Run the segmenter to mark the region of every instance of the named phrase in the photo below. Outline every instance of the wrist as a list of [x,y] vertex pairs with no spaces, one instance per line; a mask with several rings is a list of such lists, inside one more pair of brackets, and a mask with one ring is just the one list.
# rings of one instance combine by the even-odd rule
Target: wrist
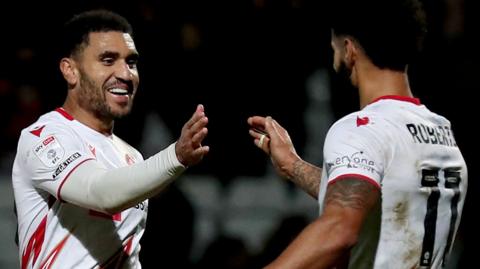
[[185,162],[179,154],[177,154],[177,150],[178,142],[176,142],[167,147],[169,148],[166,149],[168,150],[168,154],[170,158],[177,166],[181,166],[181,167],[185,168],[189,167],[185,164]]
[[167,151],[168,156],[171,161],[172,165],[179,167],[177,166],[179,166],[183,168],[187,168],[187,165],[184,164],[185,161],[177,154],[177,142],[176,142],[172,144],[166,149]]
[[283,172],[283,173],[287,178],[288,180],[293,181],[294,181],[294,179],[297,175],[298,168],[303,165],[304,161],[295,153],[290,153],[287,159],[287,160],[281,168]]

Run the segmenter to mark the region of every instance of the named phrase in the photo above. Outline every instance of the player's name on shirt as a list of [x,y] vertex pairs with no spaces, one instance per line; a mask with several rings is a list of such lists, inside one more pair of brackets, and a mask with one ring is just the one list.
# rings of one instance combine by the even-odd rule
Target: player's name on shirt
[[407,123],[406,127],[412,136],[413,142],[415,143],[436,144],[454,147],[457,147],[455,140],[449,126],[440,126],[442,125],[432,126],[426,125],[419,123]]

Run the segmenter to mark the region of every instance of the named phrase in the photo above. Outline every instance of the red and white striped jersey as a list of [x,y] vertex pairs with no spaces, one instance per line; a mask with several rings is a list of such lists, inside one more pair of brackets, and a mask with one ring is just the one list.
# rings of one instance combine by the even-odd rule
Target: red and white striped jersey
[[61,108],[40,116],[37,122],[23,130],[20,137],[12,174],[15,202],[17,211],[20,260],[21,268],[141,268],[139,261],[140,240],[145,228],[148,204],[147,200],[131,208],[114,215],[109,215],[73,205],[62,201],[61,196],[62,185],[76,167],[87,161],[95,161],[109,169],[126,166],[143,160],[142,154],[114,135],[108,136],[99,133],[76,120]]
[[385,96],[368,105],[360,111],[351,114],[336,122],[328,132],[324,147],[324,167],[319,194],[320,212],[323,208],[327,185],[343,178],[355,178],[369,182],[381,190],[381,202],[364,223],[357,246],[351,251],[350,268],[383,268],[398,269],[403,268],[440,268],[448,257],[459,225],[467,189],[467,170],[465,162],[457,146],[448,120],[430,111],[416,99],[396,96]]

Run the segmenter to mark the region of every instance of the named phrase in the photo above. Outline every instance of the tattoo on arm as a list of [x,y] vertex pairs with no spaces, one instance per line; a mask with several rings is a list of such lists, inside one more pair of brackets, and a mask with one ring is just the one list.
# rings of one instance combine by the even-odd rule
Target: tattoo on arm
[[316,199],[318,198],[319,184],[320,184],[322,169],[306,162],[302,160],[297,160],[293,166],[293,175],[292,173],[293,182],[300,187],[310,195]]
[[326,196],[326,204],[333,203],[338,206],[345,207],[362,210],[371,208],[377,200],[371,198],[376,196],[378,189],[373,185],[365,181],[356,179],[342,179],[329,186]]

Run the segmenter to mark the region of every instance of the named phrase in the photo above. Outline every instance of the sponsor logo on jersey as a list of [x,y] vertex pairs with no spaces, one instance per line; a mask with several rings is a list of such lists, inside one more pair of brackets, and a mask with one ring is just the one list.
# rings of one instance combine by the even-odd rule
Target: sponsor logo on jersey
[[52,159],[56,159],[57,153],[54,149],[50,149],[47,153],[47,158],[51,160]]
[[427,144],[436,144],[448,146],[455,147],[457,146],[454,138],[449,126],[439,126],[441,125],[433,126],[429,126],[422,124],[418,124],[410,123],[405,125],[411,135],[414,143]]
[[34,154],[39,158],[42,163],[48,167],[55,167],[60,161],[64,155],[64,151],[63,147],[55,136],[50,135],[36,145],[33,149]]
[[78,152],[76,152],[70,156],[63,162],[59,165],[52,176],[53,180],[54,179],[59,175],[74,161],[80,157],[81,157],[81,154]]
[[333,170],[343,167],[344,168],[356,168],[365,170],[371,173],[376,173],[375,166],[375,162],[369,159],[364,155],[363,151],[359,151],[354,153],[350,155],[346,155],[339,157],[335,158],[332,162],[327,162],[328,175]]

